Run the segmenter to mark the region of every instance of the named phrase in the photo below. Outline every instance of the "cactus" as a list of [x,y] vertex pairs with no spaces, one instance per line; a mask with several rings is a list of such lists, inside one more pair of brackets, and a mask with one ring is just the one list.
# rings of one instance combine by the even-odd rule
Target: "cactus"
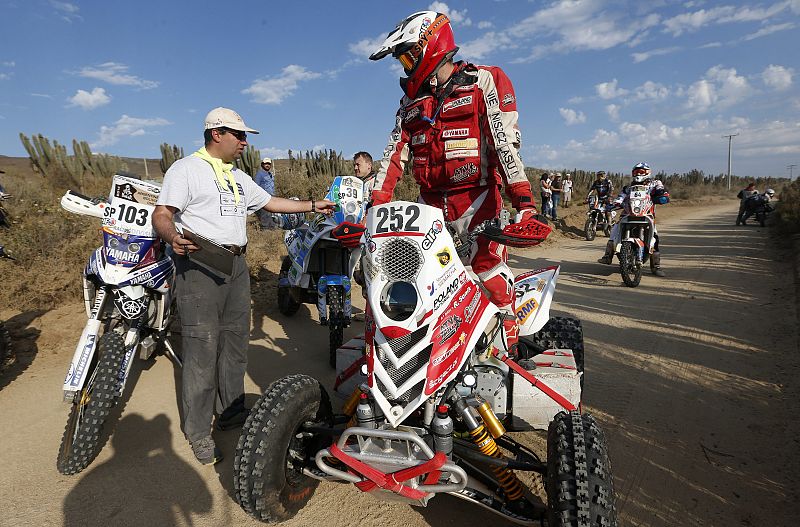
[[184,157],[184,150],[176,145],[171,146],[165,142],[160,145],[161,155],[160,166],[162,173],[166,173],[169,167],[177,160]]
[[249,174],[249,175],[254,178],[260,166],[260,162],[261,158],[259,150],[250,144],[242,153],[241,157],[235,160],[235,166]]

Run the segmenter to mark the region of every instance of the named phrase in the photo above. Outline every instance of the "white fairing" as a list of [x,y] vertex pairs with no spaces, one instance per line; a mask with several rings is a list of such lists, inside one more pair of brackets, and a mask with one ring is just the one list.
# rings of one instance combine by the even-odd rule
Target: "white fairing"
[[515,278],[515,291],[516,295],[515,306],[515,314],[519,327],[519,336],[530,335],[537,332],[546,324],[550,317],[550,308],[561,266],[553,266],[542,269],[521,274]]
[[[363,269],[367,286],[367,298],[374,322],[367,327],[367,362],[372,395],[392,426],[400,424],[426,400],[455,377],[469,357],[483,331],[498,311],[474,280],[459,259],[440,209],[421,204],[401,201],[374,207],[368,211],[364,241]],[[411,284],[405,289],[416,291],[416,304],[413,309],[400,316],[383,310],[397,282]],[[369,336],[374,326],[374,340],[369,343]]]

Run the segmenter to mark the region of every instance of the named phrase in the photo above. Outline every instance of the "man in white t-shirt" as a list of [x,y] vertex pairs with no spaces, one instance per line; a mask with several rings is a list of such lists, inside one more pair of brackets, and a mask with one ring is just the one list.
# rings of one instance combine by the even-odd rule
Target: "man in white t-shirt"
[[354,174],[364,182],[365,201],[371,202],[372,195],[372,191],[374,187],[376,175],[373,168],[373,158],[367,151],[360,151],[355,154],[353,158]]
[[[272,212],[332,212],[334,204],[328,200],[314,201],[290,200],[272,196],[259,186],[245,173],[232,166],[247,145],[247,133],[260,133],[246,126],[239,114],[221,106],[212,110],[205,118],[204,147],[193,154],[175,162],[167,171],[153,217],[153,224],[160,237],[173,249],[176,268],[176,300],[181,320],[183,360],[182,379],[182,429],[199,463],[214,464],[223,457],[212,438],[210,431],[214,413],[218,414],[217,427],[224,430],[242,425],[249,411],[244,406],[244,376],[246,371],[250,324],[250,276],[244,256],[247,244],[246,215],[262,209]],[[200,248],[184,235],[185,229],[229,249],[235,255],[231,276],[224,275],[189,256]]]
[[563,190],[562,193],[562,202],[565,207],[568,207],[571,203],[571,197],[573,186],[573,182],[571,178],[571,174],[567,173],[565,179],[562,183]]

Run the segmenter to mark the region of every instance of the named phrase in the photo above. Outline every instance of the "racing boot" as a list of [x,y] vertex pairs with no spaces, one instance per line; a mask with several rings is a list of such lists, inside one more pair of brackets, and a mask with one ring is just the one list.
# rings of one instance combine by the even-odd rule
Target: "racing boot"
[[519,331],[516,318],[513,314],[504,314],[503,323],[503,327],[506,339],[506,343],[510,354],[512,358],[517,358],[519,342]]
[[660,252],[656,251],[651,255],[650,260],[650,266],[652,274],[659,277],[666,277],[665,273],[662,269],[660,263]]
[[613,260],[614,252],[614,241],[608,240],[604,255],[598,259],[598,263],[607,264],[611,264]]

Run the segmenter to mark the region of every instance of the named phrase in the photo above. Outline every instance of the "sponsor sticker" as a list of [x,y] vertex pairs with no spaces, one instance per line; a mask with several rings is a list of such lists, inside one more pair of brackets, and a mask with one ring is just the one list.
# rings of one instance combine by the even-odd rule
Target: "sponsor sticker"
[[444,304],[450,297],[459,287],[461,283],[460,279],[456,278],[450,283],[444,291],[441,291],[434,301],[434,310],[436,310]]
[[441,267],[445,267],[451,262],[452,258],[451,253],[449,247],[445,247],[442,251],[436,254],[437,259],[441,266]]
[[451,140],[445,141],[445,151],[475,149],[478,147],[478,142],[477,138],[467,138],[465,139],[455,140]]
[[419,106],[415,106],[408,111],[404,117],[404,122],[408,123],[410,121],[415,118],[417,118],[420,114],[420,108]]
[[515,313],[519,324],[524,324],[533,312],[534,313],[538,305],[535,299],[530,299],[517,309],[516,309]]
[[514,95],[510,93],[503,95],[502,103],[500,104],[504,105],[513,104],[516,100]]
[[454,159],[470,157],[478,157],[479,155],[478,150],[457,150],[455,151],[445,152],[445,159]]
[[441,345],[455,335],[459,327],[463,321],[458,315],[453,315],[442,322],[439,327],[439,344]]
[[459,182],[464,180],[474,175],[478,172],[478,167],[473,163],[468,163],[464,165],[455,169],[453,173],[451,180],[454,182]]
[[122,250],[106,248],[107,256],[118,261],[130,263],[138,263],[140,260],[140,255],[137,253],[133,253],[126,250]]
[[469,128],[457,128],[455,129],[445,129],[442,134],[442,137],[446,139],[449,138],[464,138],[469,136]]
[[481,295],[476,292],[473,297],[469,304],[465,307],[464,312],[465,321],[468,325],[472,321],[477,311],[477,307],[480,301]]
[[411,144],[413,146],[426,143],[426,133],[422,133],[412,136]]
[[454,100],[444,104],[442,108],[442,113],[445,113],[450,110],[463,106],[467,105],[472,104],[473,100],[473,95],[469,95]]
[[443,223],[439,220],[435,220],[433,224],[426,234],[422,242],[422,247],[424,251],[430,249],[437,237],[443,230]]

